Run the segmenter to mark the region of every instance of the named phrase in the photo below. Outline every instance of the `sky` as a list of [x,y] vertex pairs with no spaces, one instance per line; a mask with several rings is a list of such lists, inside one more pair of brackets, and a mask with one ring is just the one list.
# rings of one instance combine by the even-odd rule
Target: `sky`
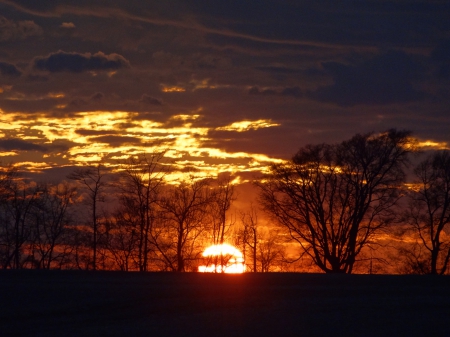
[[450,141],[450,1],[369,0],[365,1],[304,1],[282,0],[275,1],[110,0],[106,1],[66,0],[60,1],[0,0],[0,161],[4,164],[14,162],[25,171],[37,173],[40,177],[55,177],[79,165],[95,164],[101,161],[112,168],[129,155],[160,150],[167,151],[166,156],[179,170],[212,176],[229,171],[243,182],[266,170],[269,164],[292,157],[299,148],[307,144],[341,142],[358,133],[379,132],[392,128],[412,130],[415,136],[430,148],[449,148]]

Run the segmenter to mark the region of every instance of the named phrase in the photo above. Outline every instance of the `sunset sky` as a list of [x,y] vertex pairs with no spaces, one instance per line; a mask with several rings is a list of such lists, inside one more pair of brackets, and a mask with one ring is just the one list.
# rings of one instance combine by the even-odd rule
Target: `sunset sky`
[[128,155],[158,149],[167,149],[167,156],[177,167],[212,175],[222,172],[232,172],[243,181],[262,171],[270,163],[289,158],[306,143],[339,142],[359,133],[395,128],[412,130],[415,136],[433,147],[448,147],[450,137],[450,1],[375,0],[371,1],[274,1],[109,0],[105,1],[67,0],[62,1],[0,0],[0,161],[4,164],[12,162],[49,177],[68,172],[75,165],[102,162],[112,166]]

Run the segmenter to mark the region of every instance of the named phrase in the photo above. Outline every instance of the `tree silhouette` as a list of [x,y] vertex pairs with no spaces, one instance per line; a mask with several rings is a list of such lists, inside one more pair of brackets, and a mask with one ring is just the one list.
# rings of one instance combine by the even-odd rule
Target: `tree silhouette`
[[444,274],[447,270],[450,258],[450,239],[447,238],[450,233],[450,152],[446,150],[437,152],[429,156],[415,168],[414,172],[417,178],[416,185],[417,189],[412,189],[409,194],[411,200],[409,206],[407,214],[408,221],[418,235],[420,242],[429,254],[427,271],[431,274]]
[[89,207],[91,212],[92,230],[92,247],[93,255],[92,266],[93,270],[97,270],[97,258],[99,226],[98,220],[99,216],[99,203],[103,201],[105,196],[104,192],[105,184],[105,169],[100,163],[94,167],[78,168],[68,176],[68,178],[79,182],[86,188],[88,197],[86,203]]
[[60,268],[65,262],[71,250],[68,234],[69,232],[68,227],[71,221],[71,217],[69,210],[76,192],[75,188],[65,183],[53,186],[47,184],[42,187],[40,195],[32,212],[32,239],[30,251],[37,268],[51,269],[53,262]]
[[258,213],[252,204],[248,211],[240,212],[240,218],[242,227],[238,230],[236,238],[236,245],[242,250],[246,265],[253,272],[268,272],[273,270],[278,267],[283,255],[284,247],[281,243],[279,229],[277,228],[269,228],[266,226],[262,226],[258,221]]
[[[186,271],[186,263],[198,257],[201,253],[202,247],[198,245],[198,240],[207,230],[208,221],[206,221],[212,203],[215,199],[213,194],[210,189],[210,179],[206,179],[196,180],[192,177],[190,181],[184,181],[175,186],[167,187],[166,190],[159,203],[162,210],[164,233],[159,235],[160,239],[155,241],[161,254],[171,270],[179,272]],[[166,243],[171,241],[171,245]]]
[[16,167],[10,166],[2,171],[0,181],[1,196],[0,213],[0,260],[3,268],[17,269],[22,268],[24,262],[24,248],[31,238],[32,234],[31,216],[40,194],[40,187],[28,182],[18,175]]
[[152,234],[155,218],[155,209],[156,209],[160,191],[165,182],[166,168],[162,163],[165,152],[156,152],[154,153],[145,153],[135,156],[131,156],[121,165],[121,177],[117,184],[119,191],[121,208],[120,210],[122,219],[127,220],[132,227],[133,236],[137,235],[136,245],[137,245],[136,259],[139,271],[147,271],[149,267],[149,262],[150,254],[155,248]]
[[335,145],[322,144],[304,146],[289,163],[272,166],[272,174],[266,182],[259,184],[261,191],[260,197],[263,207],[276,222],[287,228],[292,238],[297,241],[303,250],[322,271],[333,273],[351,273],[357,257],[361,250],[372,238],[374,234],[392,222],[395,217],[393,209],[399,198],[399,186],[405,178],[404,169],[408,162],[407,156],[414,148],[408,131],[390,130],[378,135],[368,133],[363,135],[357,134],[349,140]]
[[213,243],[217,245],[218,244],[223,244],[224,242],[225,236],[230,226],[232,225],[233,221],[227,222],[227,213],[236,197],[234,185],[232,183],[232,178],[228,175],[219,178],[217,182],[218,184],[214,191],[214,201],[212,205],[213,227]]

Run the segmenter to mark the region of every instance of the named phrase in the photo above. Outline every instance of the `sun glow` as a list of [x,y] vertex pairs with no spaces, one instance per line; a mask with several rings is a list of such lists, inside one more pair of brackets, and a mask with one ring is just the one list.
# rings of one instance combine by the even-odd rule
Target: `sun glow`
[[[13,147],[5,148],[0,156],[3,162],[13,161],[24,169],[29,168],[36,171],[42,161],[48,161],[49,167],[65,165],[89,165],[98,162],[113,169],[119,169],[118,159],[127,159],[130,155],[167,149],[166,157],[170,159],[173,170],[167,175],[167,181],[175,181],[184,177],[194,170],[197,176],[212,177],[224,172],[236,173],[243,172],[267,172],[271,164],[280,162],[280,159],[272,158],[263,154],[231,151],[210,145],[212,140],[210,132],[217,129],[201,124],[201,107],[190,114],[184,113],[172,116],[166,121],[139,119],[137,112],[117,111],[91,111],[77,112],[70,115],[57,117],[38,112],[31,119],[27,114],[17,113],[3,114],[0,108],[0,137],[7,139],[18,139],[34,145],[37,150],[23,150]],[[270,126],[268,120],[237,122],[231,125],[231,129],[241,132]],[[52,95],[59,99],[60,93],[53,93]],[[34,160],[38,165],[32,165]]]
[[219,245],[214,245],[207,248],[203,253],[204,261],[205,265],[198,266],[198,272],[221,273],[243,273],[245,270],[245,266],[243,256],[241,252],[236,248],[228,244],[221,244]]
[[449,144],[446,142],[439,142],[430,140],[427,140],[423,141],[419,141],[418,143],[418,147],[421,149],[433,149],[440,150],[449,149]]
[[281,125],[277,123],[273,123],[270,119],[261,119],[259,120],[253,120],[255,121],[246,120],[232,123],[232,124],[225,126],[216,128],[216,130],[223,131],[231,131],[242,132],[252,130],[256,130],[258,129],[271,127],[280,126]]

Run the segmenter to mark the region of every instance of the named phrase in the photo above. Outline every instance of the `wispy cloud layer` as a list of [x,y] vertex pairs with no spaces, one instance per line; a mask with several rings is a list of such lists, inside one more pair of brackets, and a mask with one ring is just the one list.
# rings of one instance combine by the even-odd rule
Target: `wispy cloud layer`
[[210,171],[228,170],[224,164],[236,170],[259,169],[274,160],[290,158],[304,144],[341,141],[358,132],[379,131],[391,128],[412,129],[417,137],[441,144],[450,144],[450,65],[448,56],[450,51],[450,7],[447,1],[328,1],[263,1],[258,3],[214,0],[205,2],[173,0],[163,1],[117,0],[93,3],[87,0],[42,1],[0,0],[0,95],[2,160],[39,164],[39,168],[106,160],[111,163],[133,153],[164,147],[176,162],[192,169]]

